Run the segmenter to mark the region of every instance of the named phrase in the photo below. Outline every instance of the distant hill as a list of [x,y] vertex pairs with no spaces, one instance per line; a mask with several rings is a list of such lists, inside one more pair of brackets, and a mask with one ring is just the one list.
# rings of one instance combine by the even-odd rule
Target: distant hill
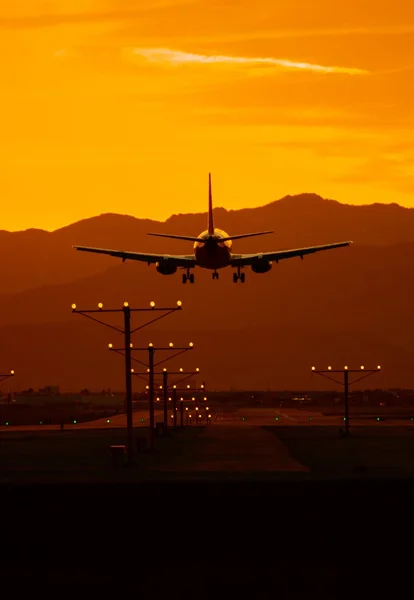
[[[246,268],[246,283],[235,285],[231,279],[231,269],[222,271],[219,281],[212,281],[210,272],[197,269],[195,285],[182,285],[179,274],[164,278],[149,266],[110,259],[100,266],[102,271],[74,281],[0,296],[0,369],[14,368],[19,375],[15,383],[23,387],[34,387],[57,382],[75,391],[83,387],[122,387],[123,370],[121,357],[107,352],[107,342],[121,343],[119,334],[71,313],[70,304],[75,301],[79,308],[94,308],[100,300],[106,307],[121,307],[124,300],[137,307],[148,306],[152,299],[159,306],[175,306],[177,300],[183,301],[183,310],[134,335],[134,345],[172,341],[179,345],[193,341],[198,349],[177,360],[175,366],[200,367],[210,387],[258,388],[263,387],[294,388],[311,386],[310,365],[384,366],[382,373],[367,381],[367,385],[414,386],[414,320],[412,316],[412,299],[414,295],[414,242],[372,246],[361,242],[350,247],[279,263],[267,274],[259,275]],[[148,318],[148,314],[133,316],[136,326]],[[121,223],[124,217],[105,216],[104,220]],[[73,251],[78,265],[87,257]],[[333,236],[324,241],[340,240],[349,236]],[[90,264],[101,262],[101,257],[94,256]],[[249,221],[247,226],[236,230],[252,229]],[[117,324],[121,326],[121,315],[117,315]],[[55,234],[44,234],[52,240]]]
[[[2,276],[2,292],[13,293],[53,284],[63,284],[96,275],[117,264],[114,258],[80,253],[71,248],[73,244],[152,252],[187,253],[192,249],[191,243],[151,237],[146,235],[148,231],[178,233],[196,235],[206,228],[206,213],[198,214],[174,215],[163,223],[135,218],[127,215],[107,214],[83,220],[53,232],[32,229],[20,232],[0,232],[0,265]],[[237,241],[233,247],[236,252],[264,251],[347,240],[353,240],[356,245],[383,246],[414,242],[414,209],[406,209],[395,204],[387,205],[376,204],[364,206],[345,205],[332,200],[325,200],[314,194],[304,194],[297,196],[288,196],[259,208],[230,211],[220,208],[214,210],[216,226],[234,234],[245,232],[273,229],[274,235]],[[146,265],[136,265],[136,279],[143,277],[147,270]]]

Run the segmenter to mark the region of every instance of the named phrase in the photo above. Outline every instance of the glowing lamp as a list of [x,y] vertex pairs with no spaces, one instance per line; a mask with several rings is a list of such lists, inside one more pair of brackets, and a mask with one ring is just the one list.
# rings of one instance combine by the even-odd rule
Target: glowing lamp
[[12,369],[10,372],[11,375],[14,375],[15,373],[14,369],[13,371]]
[[204,401],[207,401],[207,397],[204,397]]
[[328,370],[331,370],[333,368],[330,366],[328,366]]
[[194,344],[191,342],[189,343],[189,347],[193,347]]
[[315,369],[315,366],[312,366],[312,371],[316,370]]
[[198,368],[196,368],[196,372],[199,372],[200,369]]
[[364,366],[362,364],[360,368],[362,369],[360,370],[364,370]]
[[148,384],[146,387],[146,390],[150,389],[149,388]]
[[134,368],[131,368],[131,373],[134,373]]
[[179,371],[182,372],[183,372],[183,368],[180,368]]
[[153,344],[151,343],[148,344],[149,347],[153,347]]
[[101,309],[103,308],[103,303],[101,302],[99,303],[98,304],[98,308]]
[[378,364],[377,369],[380,370],[381,368],[380,364],[379,366]]
[[188,411],[189,410],[187,406],[185,410]]
[[163,372],[167,372],[167,369],[165,368],[163,368]]
[[182,306],[182,302],[180,301],[181,300],[177,301],[177,306],[180,307]]
[[128,307],[129,305],[129,303],[128,302],[124,302],[124,307]]
[[173,347],[173,343],[171,342],[169,343],[169,347],[173,348],[171,347]]
[[176,385],[173,385],[173,389],[176,389]]
[[109,343],[108,346],[109,349],[112,349],[113,348],[113,344],[111,343]]
[[71,307],[74,311],[76,308],[76,304],[73,303],[71,306]]
[[348,366],[345,366],[344,369],[347,370],[348,370]]
[[150,307],[153,308],[155,307],[155,302],[153,301],[150,302]]
[[191,387],[189,383],[187,386],[187,389],[191,389],[189,388]]

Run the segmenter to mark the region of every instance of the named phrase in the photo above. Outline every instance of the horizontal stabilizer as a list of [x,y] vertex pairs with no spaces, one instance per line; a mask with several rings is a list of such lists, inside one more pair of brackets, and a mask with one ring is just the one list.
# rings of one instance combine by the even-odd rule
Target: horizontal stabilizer
[[220,238],[219,241],[221,242],[240,239],[245,238],[264,235],[274,233],[273,231],[266,231],[262,232],[242,234]]
[[186,236],[180,235],[167,234],[153,233],[147,233],[147,235],[160,237],[167,238],[178,239],[182,240],[196,242],[201,240],[197,237]]

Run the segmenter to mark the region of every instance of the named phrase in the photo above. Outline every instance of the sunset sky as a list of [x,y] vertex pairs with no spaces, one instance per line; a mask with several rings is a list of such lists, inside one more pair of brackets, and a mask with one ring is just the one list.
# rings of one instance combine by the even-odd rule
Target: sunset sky
[[341,4],[325,0],[49,0],[0,0],[1,102],[0,177],[2,215],[0,229],[16,230],[34,227],[52,230],[80,219],[111,211],[162,220],[174,213],[206,211],[208,172],[212,171],[214,204],[229,209],[259,206],[291,193],[312,192],[347,203],[395,202],[414,207],[414,4],[406,0],[349,0]]

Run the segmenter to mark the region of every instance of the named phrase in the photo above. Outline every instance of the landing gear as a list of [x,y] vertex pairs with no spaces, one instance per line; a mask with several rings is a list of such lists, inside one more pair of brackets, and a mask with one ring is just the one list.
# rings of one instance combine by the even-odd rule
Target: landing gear
[[212,278],[213,280],[216,279],[218,280],[219,278],[219,273],[216,271],[215,270],[212,274]]
[[241,283],[244,283],[245,281],[245,273],[241,273],[240,271],[240,267],[238,267],[238,269],[237,273],[233,273],[233,282],[236,283],[240,278]]
[[192,285],[194,282],[194,274],[187,270],[187,274],[183,274],[182,277],[182,283],[184,284],[189,280]]

